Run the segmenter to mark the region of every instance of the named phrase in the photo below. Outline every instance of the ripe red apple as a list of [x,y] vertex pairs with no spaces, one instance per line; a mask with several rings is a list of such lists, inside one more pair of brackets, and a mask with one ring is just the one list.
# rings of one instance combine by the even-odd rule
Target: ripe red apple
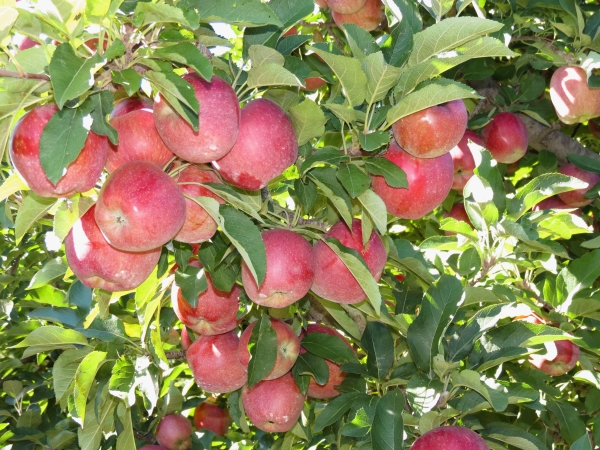
[[26,36],[16,36],[15,38],[15,42],[18,46],[18,51],[22,51],[35,47],[40,46],[39,42],[35,41],[30,38]]
[[[319,399],[329,399],[337,396],[341,393],[335,387],[343,382],[346,376],[346,372],[341,371],[340,365],[326,359],[325,361],[329,370],[329,377],[327,383],[323,385],[317,384],[315,380],[311,377],[307,393],[308,397]],[[355,352],[350,343],[336,330],[327,326],[319,324],[309,324],[303,338],[308,334],[317,332],[326,334],[337,337],[341,340],[354,352]],[[307,351],[302,348],[300,353],[304,353]]]
[[320,77],[308,77],[304,79],[305,85],[305,87],[300,89],[304,90],[309,91],[314,91],[327,84],[326,80]]
[[111,120],[117,117],[122,116],[130,112],[143,109],[148,109],[152,112],[153,104],[152,100],[146,97],[128,97],[116,103],[110,116]]
[[[204,208],[194,201],[185,197],[186,209],[186,216],[184,224],[174,239],[177,241],[189,243],[197,243],[207,241],[214,235],[217,230],[217,224]],[[191,165],[180,172],[177,181],[183,193],[191,197],[210,197],[222,204],[226,202],[223,199],[212,192],[208,189],[197,184],[185,184],[188,183],[223,183],[212,170],[204,169]]]
[[560,168],[559,173],[580,179],[582,181],[588,183],[588,187],[567,192],[559,193],[558,195],[562,201],[571,207],[582,207],[592,203],[594,199],[584,197],[586,192],[598,183],[600,183],[600,175],[598,174],[585,171],[569,163]]
[[142,447],[141,446],[139,450],[170,450],[166,448],[166,447],[158,445],[146,445]]
[[[271,319],[271,324],[277,335],[277,353],[275,365],[271,371],[266,375],[265,380],[270,380],[278,378],[291,370],[298,356],[300,349],[300,340],[291,327],[282,321]],[[240,344],[238,352],[238,357],[240,362],[247,371],[250,359],[250,353],[248,349],[248,344],[250,340],[253,329],[257,322],[253,322],[245,329],[240,338]]]
[[231,423],[231,418],[227,409],[223,409],[216,404],[205,401],[196,407],[194,415],[194,425],[197,431],[205,429],[211,431],[219,436],[224,436],[228,429]]
[[298,155],[298,145],[294,129],[291,120],[280,106],[269,100],[260,98],[251,101],[242,109],[238,139],[229,153],[219,160],[212,163],[218,172],[230,183],[243,189],[254,190],[263,188],[272,180],[283,173],[285,169],[295,162]]
[[242,262],[242,280],[246,293],[251,300],[262,306],[281,308],[287,307],[307,294],[313,284],[315,265],[312,246],[304,237],[290,230],[274,229],[262,232],[262,238],[265,245],[267,266],[265,278],[259,289],[246,263]]
[[466,130],[462,138],[458,144],[449,151],[452,158],[454,167],[454,175],[452,189],[462,192],[466,184],[473,175],[476,164],[468,144],[469,140],[481,146],[484,145],[482,140],[476,133],[470,130]]
[[175,181],[154,164],[142,161],[132,161],[124,164],[115,170],[107,179],[99,194],[95,214],[96,221],[106,240],[116,248],[127,251],[147,251],[161,246],[173,238],[181,228],[185,219],[185,200],[179,187]]
[[421,158],[434,158],[447,153],[461,141],[465,133],[468,117],[467,111],[463,101],[459,99],[443,104],[430,107],[402,118],[392,124],[392,130],[396,141],[400,147],[413,156]]
[[142,284],[151,273],[159,260],[162,249],[158,248],[144,252],[126,252],[112,247],[103,236],[94,218],[95,204],[74,224],[65,240],[65,251],[69,266],[82,283],[91,288],[99,288],[113,292],[131,290]]
[[[181,322],[195,332],[201,335],[216,335],[226,333],[236,328],[238,323],[236,316],[240,306],[239,297],[241,293],[241,289],[235,284],[230,292],[221,291],[215,288],[207,272],[206,275],[208,288],[199,294],[195,309],[185,300],[177,284],[173,283],[171,294],[171,299],[173,310]],[[193,262],[191,265],[196,266]]]
[[185,450],[191,447],[192,444],[191,437],[193,430],[191,423],[187,418],[180,414],[171,414],[164,417],[160,422],[156,430],[155,437],[159,444],[169,450]]
[[[539,211],[553,209],[573,209],[573,207],[568,205],[564,202],[557,196],[553,196],[543,200],[537,204],[532,207],[532,211]],[[582,213],[580,209],[577,209],[571,213],[575,214],[581,217]]]
[[585,70],[580,67],[572,66],[564,66],[558,68],[552,76],[550,83],[550,97],[559,119],[566,124],[583,123],[595,117],[600,116],[600,88],[589,88],[587,81],[587,75]]
[[297,35],[299,30],[297,26],[293,26],[289,29],[284,33],[283,33],[281,37],[286,37],[290,36]]
[[[350,271],[342,261],[324,241],[319,241],[314,245],[315,268],[315,278],[311,289],[316,294],[328,300],[339,303],[348,304],[359,303],[367,297],[365,293]],[[326,238],[330,237],[338,239],[342,245],[358,251],[364,259],[371,273],[377,282],[380,278],[387,259],[385,247],[379,235],[373,231],[367,244],[363,247],[362,238],[362,222],[358,219],[354,219],[352,223],[352,232],[343,221],[338,222],[322,237]]]
[[484,143],[484,147],[488,150],[497,161],[501,163],[511,164],[521,159],[525,155],[528,145],[528,135],[526,126],[520,118],[514,114],[509,112],[502,112],[495,116],[483,129],[481,133],[481,137]]
[[227,333],[210,336],[200,336],[189,348],[186,355],[187,361],[197,383],[203,390],[213,393],[223,393],[232,392],[242,387],[247,382],[247,373],[238,359],[239,338],[234,330]]
[[242,400],[245,411],[252,423],[258,428],[266,432],[286,432],[292,429],[300,416],[304,405],[304,398],[290,371],[281,377],[273,380],[264,380],[249,388],[245,385],[242,391]]
[[181,344],[183,351],[187,351],[192,344],[193,342],[186,327],[184,326],[181,331]]
[[529,360],[531,364],[546,374],[552,376],[559,376],[565,374],[575,367],[578,361],[580,353],[579,347],[570,340],[560,340],[551,342],[545,344],[555,355],[552,359],[548,359],[549,356],[544,354],[531,354]]
[[239,103],[234,90],[222,79],[217,76],[213,76],[212,81],[208,82],[195,73],[189,73],[181,77],[193,86],[195,93],[200,105],[199,128],[197,132],[167,103],[161,95],[157,96],[154,106],[154,118],[157,130],[163,140],[173,153],[187,161],[195,163],[207,163],[221,158],[231,150],[238,136],[240,113]]
[[[444,218],[453,218],[457,220],[462,221],[468,223],[472,228],[472,223],[467,213],[463,203],[459,203],[454,205],[449,212],[444,213]],[[451,231],[445,231],[445,236],[452,236],[457,234]]]
[[46,176],[40,161],[40,140],[44,128],[53,115],[59,110],[55,104],[47,104],[34,108],[22,117],[15,126],[10,139],[9,154],[14,167],[33,192],[44,197],[69,197],[76,193],[88,191],[94,187],[100,176],[106,162],[108,147],[108,141],[106,137],[90,132],[79,155],[67,168],[66,172],[55,187]]
[[315,4],[321,9],[326,8],[327,6],[327,0],[314,0]]
[[366,4],[366,0],[327,0],[327,4],[332,12],[343,14],[353,14],[357,12],[363,8]]
[[384,8],[381,0],[367,0],[363,8],[352,14],[342,14],[332,11],[332,17],[339,28],[346,23],[353,23],[369,31],[375,30],[381,23],[384,20],[385,16]]
[[449,193],[453,184],[454,168],[452,158],[449,153],[436,158],[417,158],[409,154],[392,141],[389,145],[387,152],[384,157],[398,166],[407,174],[408,188],[395,188],[388,185],[382,176],[372,176],[372,188],[383,200],[389,213],[400,218],[411,219],[419,219],[427,214],[440,205]]
[[415,441],[409,450],[490,450],[489,446],[481,436],[468,428],[459,426],[443,426],[431,430],[424,434]]

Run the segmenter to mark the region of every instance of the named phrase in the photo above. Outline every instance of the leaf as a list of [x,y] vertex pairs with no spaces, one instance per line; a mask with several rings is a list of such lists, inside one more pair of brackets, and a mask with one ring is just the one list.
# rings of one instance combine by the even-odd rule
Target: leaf
[[103,430],[109,426],[114,429],[113,420],[114,422],[113,414],[115,406],[115,401],[111,398],[107,398],[101,405],[96,414],[95,401],[88,403],[85,416],[87,420],[84,422],[83,427],[78,429],[78,436],[79,448],[82,450],[98,450],[103,437]]
[[351,212],[352,208],[350,198],[337,179],[337,171],[329,168],[315,168],[310,172],[309,177],[325,195],[327,198],[334,206],[346,224],[350,227],[352,222],[352,216]]
[[198,115],[199,111],[199,104],[193,88],[190,83],[180,77],[173,72],[161,72],[150,70],[144,73],[144,77],[165,97],[167,101],[178,113],[182,117],[193,127],[194,131],[198,131],[199,121]]
[[340,164],[337,174],[337,178],[341,183],[352,198],[355,198],[367,191],[370,186],[370,177],[362,171],[359,167],[354,164]]
[[344,23],[341,28],[346,35],[348,43],[352,51],[353,56],[362,62],[365,60],[365,56],[372,54],[378,51],[380,49],[369,32],[354,23]]
[[[386,62],[396,67],[402,67],[408,58],[412,49],[413,43],[413,33],[407,20],[402,20],[397,24],[392,27],[390,36],[381,46]],[[398,0],[402,2],[407,0]]]
[[304,162],[299,167],[299,173],[303,175],[314,167],[321,164],[325,164],[337,167],[340,162],[348,160],[348,158],[336,148],[328,147],[324,147],[316,150],[314,154],[306,158]]
[[465,370],[458,372],[454,372],[451,377],[453,387],[464,386],[477,392],[484,397],[495,410],[500,412],[505,410],[508,405],[508,394],[506,390],[502,385],[498,385],[493,379],[488,379],[485,384],[481,382],[479,373],[471,370]]
[[285,62],[283,55],[276,50],[266,46],[262,45],[251,45],[248,50],[248,54],[251,61],[252,67],[258,67],[265,64],[275,64],[283,67]]
[[407,400],[417,415],[421,415],[430,411],[436,406],[444,386],[437,378],[432,380],[422,373],[417,373],[411,377],[406,387]]
[[537,438],[518,426],[503,422],[492,422],[485,426],[484,436],[506,443],[514,447],[526,450],[545,450],[547,449],[546,445]]
[[588,172],[596,173],[600,173],[600,160],[592,158],[585,156],[573,154],[569,154],[567,157],[568,161],[573,164],[577,167]]
[[388,144],[390,140],[390,136],[388,132],[382,131],[376,131],[365,134],[358,130],[358,137],[361,148],[366,151],[373,151],[383,146]]
[[248,72],[247,84],[248,88],[255,88],[265,86],[289,86],[300,87],[304,84],[291,72],[278,64],[269,63],[256,67],[252,67]]
[[380,399],[376,406],[371,433],[373,450],[400,450],[403,448],[404,424],[402,415],[405,405],[405,400],[404,396],[400,390],[396,389],[388,392]]
[[181,292],[185,300],[192,308],[196,308],[198,301],[198,296],[204,291],[208,289],[208,283],[203,268],[200,268],[189,266],[183,271],[177,269],[175,272],[175,282],[181,290]]
[[506,204],[506,196],[503,177],[500,174],[497,164],[489,152],[482,147],[474,143],[469,141],[468,145],[477,167],[474,169],[474,173],[488,182],[493,192],[493,202],[499,213],[505,212]]
[[197,0],[191,3],[197,8],[200,19],[204,22],[224,22],[241,26],[253,26],[273,24],[279,27],[283,27],[281,21],[269,6],[259,0]]
[[63,276],[66,272],[68,268],[64,263],[61,258],[55,258],[47,263],[34,275],[26,289],[31,290],[48,284],[52,281],[58,278]]
[[257,211],[260,211],[260,205],[254,205],[249,198],[249,191],[243,191],[223,183],[203,183],[202,186],[224,199],[226,202],[249,215],[256,220],[260,222],[265,222],[258,213]]
[[163,59],[181,64],[191,68],[207,81],[211,81],[213,73],[213,68],[210,61],[194,44],[187,42],[181,42],[170,46],[158,48],[152,54],[152,56],[157,56]]
[[131,392],[134,385],[135,371],[135,367],[131,361],[122,356],[121,358],[117,360],[112,370],[112,374],[109,383],[109,391],[111,395],[123,400],[129,400],[128,404],[131,406],[135,401],[135,392]]
[[338,78],[342,86],[345,95],[351,107],[358,106],[364,101],[367,90],[367,77],[363,71],[359,59],[336,55],[331,54],[315,47],[310,47],[314,52],[321,57],[332,70]]
[[95,203],[94,199],[86,196],[76,194],[65,202],[61,203],[54,216],[53,229],[55,235],[62,241],[64,240],[77,220],[79,220]]
[[387,327],[383,323],[368,321],[361,339],[361,347],[367,352],[367,368],[370,375],[380,380],[384,380],[394,361],[394,342],[391,333]]
[[395,188],[408,188],[408,184],[406,174],[399,166],[384,158],[374,158],[365,160],[365,166],[369,173],[373,175],[383,176],[388,185]]
[[369,189],[357,197],[357,198],[377,228],[382,235],[387,232],[387,213],[385,204],[381,198],[371,190]]
[[3,391],[9,396],[15,399],[20,395],[23,389],[23,385],[20,381],[16,380],[9,380],[3,382],[2,387]]
[[250,388],[260,381],[264,379],[274,367],[278,351],[278,340],[277,335],[271,324],[268,315],[262,315],[253,328],[248,345],[251,356],[248,367],[248,388]]
[[413,34],[420,32],[423,28],[422,18],[418,6],[417,2],[409,0],[383,0],[383,2],[389,9],[392,14],[396,17],[399,22],[407,22]]
[[589,436],[586,434],[580,438],[573,443],[571,447],[571,450],[592,450],[592,444],[591,444]]
[[139,28],[152,23],[177,23],[183,26],[191,27],[182,10],[174,6],[168,4],[162,3],[138,2],[135,7],[133,23]]
[[57,401],[61,401],[61,400],[65,394],[71,394],[72,390],[71,386],[80,363],[91,350],[90,348],[85,347],[81,349],[73,349],[64,351],[57,359],[52,369],[52,378],[54,391]]
[[132,450],[136,448],[135,440],[131,416],[131,412],[123,403],[119,403],[117,407],[117,415],[123,427],[122,431],[118,434],[116,446],[116,450]]
[[18,348],[27,348],[24,353],[24,358],[33,354],[43,352],[47,352],[56,349],[72,348],[76,345],[88,345],[87,339],[79,332],[72,330],[65,329],[55,326],[43,326],[34,330],[23,340],[13,347]]
[[55,51],[49,64],[48,69],[54,91],[54,99],[59,108],[62,109],[66,101],[76,98],[91,88],[94,83],[94,74],[101,68],[105,61],[98,53],[87,59],[80,58],[76,56],[71,45],[67,43],[63,43],[58,46]]
[[294,366],[294,373],[301,375],[309,375],[313,377],[318,385],[324,385],[328,382],[330,373],[326,360],[310,353],[304,353],[299,355]]
[[313,428],[314,432],[318,432],[325,428],[325,427],[334,423],[346,413],[352,406],[352,405],[361,394],[357,392],[351,392],[349,393],[345,393],[340,395],[331,401],[321,412],[316,420]]
[[107,354],[106,352],[96,351],[92,351],[84,357],[77,370],[75,376],[74,399],[74,403],[75,409],[83,422],[86,414],[86,405],[91,388],[96,376],[97,371],[106,358]]
[[23,181],[15,171],[10,176],[5,179],[0,187],[0,202],[4,201],[11,195],[19,191],[19,190],[24,191],[29,190],[29,188]]
[[13,25],[16,21],[19,15],[18,11],[15,7],[4,5],[0,6],[0,41],[3,41],[10,31]]
[[355,354],[342,339],[337,336],[333,336],[328,334],[318,332],[314,332],[306,335],[301,342],[301,346],[309,352],[319,357],[327,359],[340,365],[351,362],[358,362],[357,358]]
[[298,141],[298,145],[303,145],[308,142],[313,138],[321,136],[324,132],[327,119],[320,107],[313,101],[309,99],[305,99],[304,101],[297,105],[290,108],[289,113]]
[[567,310],[573,298],[578,292],[592,285],[596,279],[600,276],[600,249],[590,252],[572,262],[567,266],[561,269],[557,278],[556,285],[556,290],[558,305],[562,305],[560,311]]
[[113,84],[114,82],[123,86],[128,96],[132,96],[140,89],[141,85],[142,77],[133,69],[126,69],[119,71],[113,71],[111,72]]
[[356,122],[357,118],[357,111],[346,102],[344,104],[340,104],[328,103],[321,105],[332,112],[333,112],[336,117],[343,122],[350,124]]
[[382,52],[379,52],[371,54],[364,59],[362,66],[367,78],[367,85],[366,100],[369,105],[379,101],[383,100],[390,89],[395,86],[401,73],[400,69],[386,63]]
[[113,110],[114,96],[112,92],[108,91],[101,91],[97,94],[91,95],[89,98],[93,106],[91,116],[93,120],[91,130],[98,135],[107,136],[114,145],[118,145],[118,132],[108,123],[107,118]]
[[586,434],[586,426],[579,416],[577,409],[572,404],[562,401],[556,401],[553,399],[549,399],[546,408],[556,416],[560,427],[561,436],[571,444],[572,444],[582,436]]
[[346,311],[337,303],[333,302],[320,298],[318,298],[319,301],[327,311],[344,330],[346,332],[351,336],[359,340],[361,339],[361,332],[358,328],[355,322],[351,319]]
[[440,22],[442,18],[445,14],[449,12],[453,5],[454,1],[452,0],[418,0],[421,5],[427,10],[436,21],[436,22]]
[[291,36],[286,36],[280,39],[277,44],[276,49],[278,52],[285,56],[291,55],[292,52],[301,46],[312,40],[312,35],[293,35]]

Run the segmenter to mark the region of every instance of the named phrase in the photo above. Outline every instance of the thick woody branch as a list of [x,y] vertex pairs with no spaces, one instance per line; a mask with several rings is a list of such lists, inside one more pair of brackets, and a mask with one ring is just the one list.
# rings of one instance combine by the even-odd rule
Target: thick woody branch
[[50,81],[50,79],[47,75],[43,74],[22,73],[11,71],[4,69],[0,69],[0,77],[14,78],[33,79],[37,79],[46,81]]

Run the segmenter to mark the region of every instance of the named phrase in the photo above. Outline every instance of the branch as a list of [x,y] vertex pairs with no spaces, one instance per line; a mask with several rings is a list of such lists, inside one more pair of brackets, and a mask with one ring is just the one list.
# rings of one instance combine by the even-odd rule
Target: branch
[[42,74],[23,73],[15,72],[4,69],[0,69],[0,77],[16,78],[33,79],[37,79],[46,81],[50,81],[50,77],[48,75]]
[[511,38],[511,42],[526,41],[534,41],[540,43],[553,52],[561,56],[565,60],[571,64],[575,63],[574,62],[574,55],[567,53],[560,49],[554,44],[552,40],[547,39],[536,36],[519,36]]
[[168,359],[175,360],[185,360],[186,358],[186,352],[187,351],[184,350],[180,351],[167,351],[166,350],[165,355]]

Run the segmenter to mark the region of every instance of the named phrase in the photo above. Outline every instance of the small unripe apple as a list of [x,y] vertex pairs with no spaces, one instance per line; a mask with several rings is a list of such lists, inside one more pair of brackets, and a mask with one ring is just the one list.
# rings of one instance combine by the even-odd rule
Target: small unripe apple
[[560,193],[558,195],[561,200],[571,207],[582,207],[592,203],[594,199],[585,197],[586,192],[600,182],[600,174],[593,173],[585,171],[569,163],[560,168],[559,173],[576,178],[584,182],[588,183],[588,187],[586,188]]
[[541,354],[531,354],[529,360],[531,364],[546,374],[552,376],[560,376],[565,374],[575,367],[579,359],[580,353],[579,347],[570,340],[561,340],[546,343],[545,345],[551,352],[555,354],[551,360],[547,355]]
[[169,450],[185,450],[190,448],[192,444],[191,437],[193,430],[192,426],[189,420],[180,414],[171,414],[164,417],[160,422],[157,428],[155,436],[159,444]]
[[424,434],[415,441],[409,450],[490,450],[489,446],[481,436],[468,428],[459,426],[445,426],[435,428]]
[[558,68],[552,76],[550,83],[550,97],[553,105],[560,120],[566,124],[583,123],[593,118],[600,116],[600,88],[592,88],[588,86],[586,71],[583,68],[575,66],[564,66]]
[[352,23],[369,31],[375,30],[381,23],[385,17],[384,7],[381,0],[367,0],[363,7],[363,8],[352,14],[343,14],[333,11],[332,12],[332,16],[337,26],[341,28],[343,24]]
[[204,429],[212,432],[219,436],[224,436],[228,429],[231,423],[231,418],[227,409],[224,409],[217,405],[208,401],[205,401],[196,407],[194,415],[194,427],[199,431]]
[[327,4],[332,12],[343,14],[353,14],[357,12],[363,8],[366,4],[366,0],[327,0]]
[[481,135],[485,147],[498,162],[508,164],[514,163],[519,160],[525,155],[528,145],[528,135],[526,126],[520,118],[511,112],[502,112],[494,117],[482,130]]
[[454,175],[452,189],[462,192],[466,184],[473,175],[476,164],[467,142],[471,141],[476,144],[482,146],[484,145],[480,137],[474,132],[470,130],[466,130],[462,138],[458,144],[449,151],[452,158],[454,166]]

